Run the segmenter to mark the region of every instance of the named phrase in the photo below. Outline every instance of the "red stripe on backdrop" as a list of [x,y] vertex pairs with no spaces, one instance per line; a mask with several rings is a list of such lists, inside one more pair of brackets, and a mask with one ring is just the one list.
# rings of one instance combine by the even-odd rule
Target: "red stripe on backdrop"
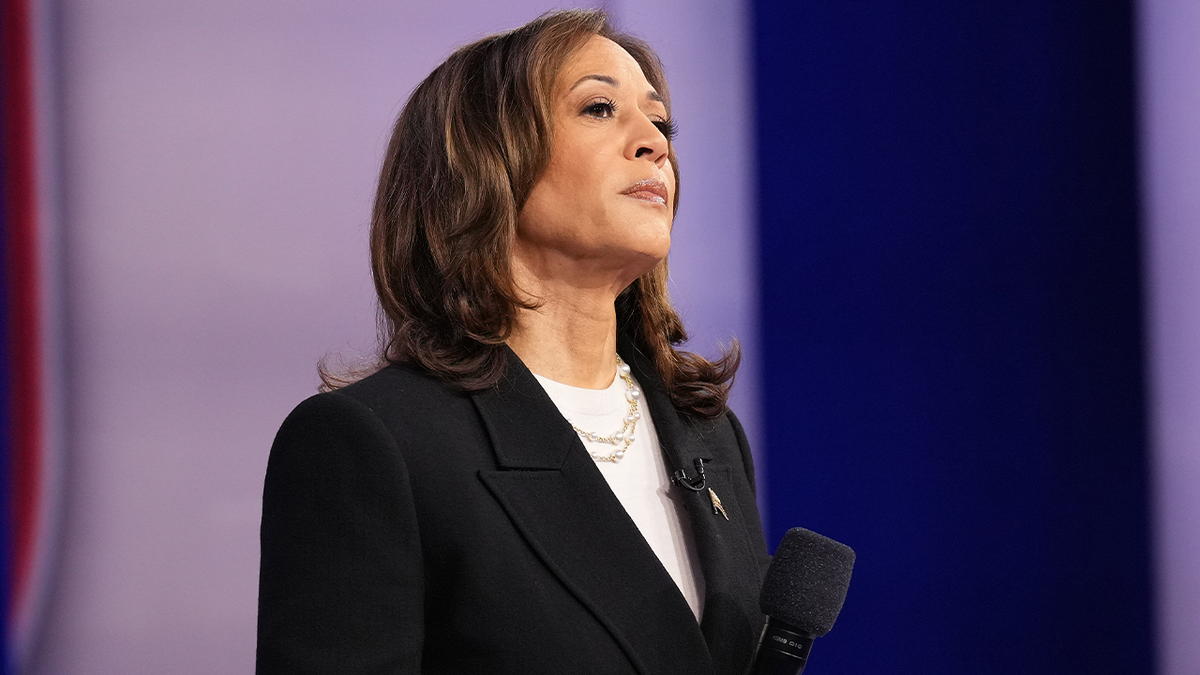
[[12,465],[10,474],[13,523],[12,597],[9,612],[20,606],[28,589],[35,542],[35,530],[40,488],[42,429],[42,370],[35,177],[35,144],[33,114],[32,48],[30,37],[30,5],[28,0],[4,0],[2,55],[4,71],[4,133],[6,214],[4,220],[8,242],[4,263],[9,271],[9,293],[12,376]]

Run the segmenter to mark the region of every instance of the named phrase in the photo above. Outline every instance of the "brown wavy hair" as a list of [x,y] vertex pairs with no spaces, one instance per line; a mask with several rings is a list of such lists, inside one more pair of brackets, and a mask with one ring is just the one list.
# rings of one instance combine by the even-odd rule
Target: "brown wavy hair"
[[[517,292],[510,265],[520,210],[549,160],[552,140],[552,94],[555,77],[567,58],[595,34],[613,40],[633,57],[670,112],[669,94],[662,66],[653,50],[639,39],[617,32],[601,10],[552,11],[515,30],[490,36],[458,49],[415,89],[396,122],[383,165],[374,205],[370,241],[373,277],[380,304],[380,365],[403,364],[424,370],[462,391],[478,391],[495,385],[505,369],[505,344],[520,308],[533,308]],[[728,392],[741,357],[737,341],[715,362],[675,347],[688,337],[667,293],[667,264],[664,260],[625,289],[615,301],[619,336],[651,359],[678,409],[698,417],[717,417],[726,411]],[[321,374],[327,388],[336,388],[352,378],[335,377],[322,365]],[[678,168],[673,147],[669,155],[678,186]]]

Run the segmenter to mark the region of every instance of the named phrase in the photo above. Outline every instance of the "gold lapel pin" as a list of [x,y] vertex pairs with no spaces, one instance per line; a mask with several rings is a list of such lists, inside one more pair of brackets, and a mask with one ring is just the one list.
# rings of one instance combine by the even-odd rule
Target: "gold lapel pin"
[[729,518],[720,499],[712,488],[708,488],[709,493],[714,515],[719,514],[723,516],[728,522]]

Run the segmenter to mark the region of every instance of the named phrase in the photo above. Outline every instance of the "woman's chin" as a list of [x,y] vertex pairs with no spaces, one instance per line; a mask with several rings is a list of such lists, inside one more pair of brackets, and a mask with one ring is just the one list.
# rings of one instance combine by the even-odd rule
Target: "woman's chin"
[[666,258],[669,252],[670,240],[668,236],[663,239],[647,243],[630,252],[630,263],[627,268],[631,277],[635,279],[650,271]]
[[661,260],[668,254],[671,242],[671,218],[641,219],[626,232],[626,246],[632,251]]
[[624,247],[631,257],[652,261],[651,267],[668,255],[671,243],[670,230],[665,228],[659,228],[655,231],[648,229],[639,231],[631,240],[626,242]]

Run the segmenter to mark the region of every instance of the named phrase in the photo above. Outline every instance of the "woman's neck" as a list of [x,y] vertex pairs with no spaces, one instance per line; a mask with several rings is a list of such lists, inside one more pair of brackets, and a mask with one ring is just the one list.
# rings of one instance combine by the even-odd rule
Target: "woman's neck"
[[555,381],[578,387],[602,389],[611,385],[616,372],[616,322],[615,299],[620,290],[617,283],[582,284],[573,279],[534,274],[527,268],[517,263],[515,271],[519,286],[538,306],[534,309],[519,309],[515,326],[507,342],[509,346],[532,372]]

